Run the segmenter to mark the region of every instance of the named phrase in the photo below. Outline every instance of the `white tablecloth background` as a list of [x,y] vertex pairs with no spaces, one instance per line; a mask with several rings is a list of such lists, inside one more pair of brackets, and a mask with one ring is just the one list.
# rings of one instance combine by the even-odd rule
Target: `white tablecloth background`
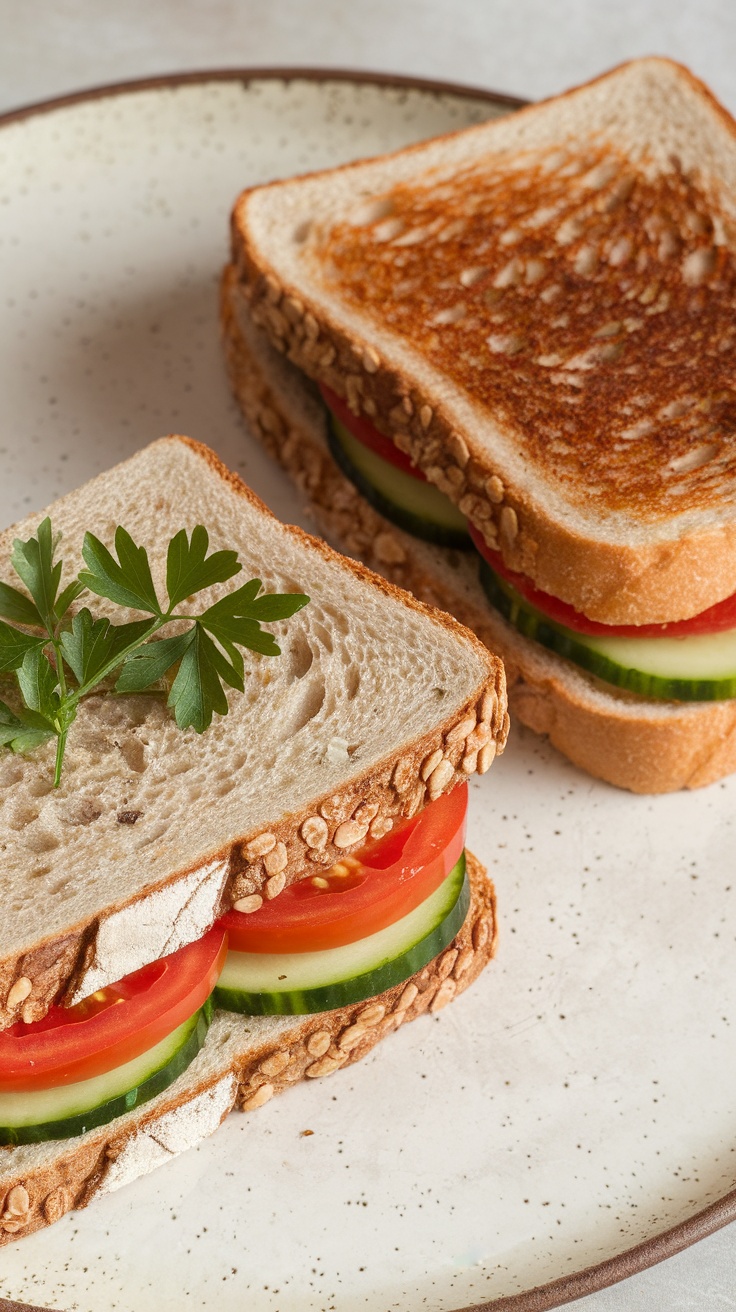
[[[684,61],[707,82],[732,112],[736,113],[736,0],[385,0],[170,0],[0,0],[0,112],[85,87],[155,74],[206,68],[296,66],[346,67],[449,79],[535,99],[560,91],[630,57],[658,52]],[[658,1267],[576,1303],[582,1312],[718,1312],[736,1308],[736,1233],[731,1226]]]

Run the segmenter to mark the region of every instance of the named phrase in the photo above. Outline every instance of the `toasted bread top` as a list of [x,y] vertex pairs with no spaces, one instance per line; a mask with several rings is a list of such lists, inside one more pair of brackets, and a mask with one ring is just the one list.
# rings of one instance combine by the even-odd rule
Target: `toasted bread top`
[[[235,249],[242,275],[257,302],[256,270],[272,280],[262,295],[274,301],[273,281],[314,316],[313,345],[321,332],[335,344],[342,332],[352,343],[361,385],[343,376],[342,394],[395,438],[406,429],[412,456],[463,508],[514,566],[586,613],[613,623],[673,619],[696,613],[736,589],[736,379],[731,362],[736,341],[736,124],[694,77],[668,60],[643,60],[624,66],[587,86],[509,117],[377,160],[245,194],[235,211]],[[334,360],[314,348],[308,371],[336,385]],[[270,334],[296,359],[291,331]],[[447,467],[460,438],[460,478]]]
[[671,170],[648,178],[643,158],[636,168],[622,151],[606,146],[573,146],[556,151],[504,152],[489,172],[486,159],[462,169],[446,187],[427,181],[393,187],[375,207],[379,215],[359,224],[346,219],[318,235],[311,251],[325,285],[355,309],[411,344],[438,372],[451,376],[490,420],[499,415],[540,476],[560,485],[574,507],[631,511],[651,522],[705,507],[736,484],[736,379],[732,361],[736,342],[736,258],[715,236],[727,229],[728,217],[676,160]]

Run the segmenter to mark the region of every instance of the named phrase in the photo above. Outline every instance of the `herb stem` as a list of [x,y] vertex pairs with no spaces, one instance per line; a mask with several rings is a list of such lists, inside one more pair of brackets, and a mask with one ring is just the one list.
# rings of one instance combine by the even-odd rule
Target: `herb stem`
[[[61,646],[54,635],[51,640],[55,655],[57,676],[59,684],[60,712],[68,697],[68,693]],[[59,787],[67,737],[69,727],[75,717],[75,711],[58,734],[54,778],[54,788]]]
[[61,731],[58,737],[57,743],[54,778],[53,787],[57,788],[60,783],[62,768],[66,745],[68,730],[68,726]]
[[60,644],[54,636],[51,640],[55,655],[57,676],[59,684],[59,692],[62,702],[67,696],[68,691],[61,648]]

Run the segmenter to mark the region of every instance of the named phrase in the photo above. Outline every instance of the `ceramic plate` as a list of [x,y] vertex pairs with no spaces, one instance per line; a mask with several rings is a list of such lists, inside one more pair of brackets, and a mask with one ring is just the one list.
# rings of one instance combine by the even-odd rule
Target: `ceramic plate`
[[[2,1294],[58,1309],[176,1312],[187,1306],[230,1312],[357,1312],[366,1308],[441,1312],[469,1305],[541,1309],[596,1288],[673,1250],[728,1218],[736,1172],[734,886],[736,779],[694,794],[639,799],[588,779],[535,738],[516,728],[504,759],[472,787],[470,841],[498,882],[502,929],[498,959],[470,993],[439,1015],[406,1028],[355,1067],[322,1084],[306,1084],[250,1116],[233,1115],[211,1139],[140,1182],[2,1251]],[[0,522],[10,522],[167,432],[180,430],[211,444],[283,518],[308,523],[299,499],[244,432],[226,386],[218,345],[216,280],[227,251],[227,212],[240,189],[255,182],[367,155],[510,110],[509,102],[453,90],[345,76],[261,75],[190,78],[107,91],[4,121],[0,135],[0,394],[2,399]]]

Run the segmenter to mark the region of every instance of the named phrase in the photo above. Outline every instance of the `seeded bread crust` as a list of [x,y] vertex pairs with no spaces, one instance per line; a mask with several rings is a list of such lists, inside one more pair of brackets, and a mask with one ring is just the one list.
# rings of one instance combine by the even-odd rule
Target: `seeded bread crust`
[[[9,919],[0,935],[0,1030],[20,1018],[29,1023],[41,1018],[56,999],[73,1002],[201,936],[222,911],[234,904],[251,911],[307,872],[331,864],[370,839],[385,836],[397,819],[409,816],[476,770],[483,773],[504,745],[508,728],[503,665],[448,616],[439,616],[356,562],[341,559],[328,545],[296,528],[282,526],[284,534],[306,550],[337,564],[363,585],[423,614],[469,647],[474,661],[482,654],[478,683],[471,696],[446,716],[438,711],[434,727],[362,771],[346,756],[341,787],[324,795],[318,791],[307,806],[280,807],[272,823],[253,830],[235,829],[224,846],[200,847],[202,858],[195,864],[179,864],[160,880],[141,881],[132,896],[124,881],[120,895],[94,905],[86,917],[63,920],[64,904],[54,933],[34,924],[32,940],[12,952],[14,925]],[[168,438],[135,457],[156,480],[183,449],[201,461],[234,492],[274,524],[274,517],[252,492],[205,447],[184,438]],[[84,707],[74,731],[83,733],[88,715],[93,734],[105,728],[103,715],[126,715],[114,699],[99,698],[93,707]],[[64,846],[57,841],[46,879],[52,882],[64,874]],[[170,717],[160,706],[143,709],[144,725],[158,715],[165,733]],[[124,786],[136,787],[134,772],[122,757],[119,769]],[[73,798],[59,800],[47,785],[44,806],[72,806]],[[123,735],[115,722],[107,729],[113,753]],[[22,817],[10,830],[30,836],[34,831]],[[0,536],[0,558],[7,554],[13,531]],[[5,805],[12,805],[12,786],[5,789]],[[45,783],[43,765],[38,765],[38,785]],[[34,890],[41,896],[46,887],[37,880]],[[149,848],[143,847],[140,861],[145,864]],[[5,766],[16,768],[8,752]]]
[[365,1056],[382,1037],[426,1012],[436,1013],[472,983],[495,953],[497,937],[495,887],[477,858],[467,852],[467,866],[471,887],[471,904],[466,921],[449,948],[408,982],[390,989],[375,999],[331,1012],[295,1018],[248,1018],[217,1011],[203,1050],[180,1079],[150,1103],[104,1127],[73,1140],[25,1148],[0,1149],[0,1245],[48,1225],[73,1208],[79,1208],[146,1173],[215,1130],[233,1106],[251,1112],[302,1078],[323,1078]]
[[230,266],[223,275],[221,305],[224,349],[230,382],[250,429],[308,497],[321,530],[344,550],[362,557],[372,567],[430,603],[451,612],[504,658],[511,712],[521,723],[544,735],[573,762],[597,778],[637,793],[657,793],[702,787],[736,770],[736,701],[692,704],[658,703],[615,691],[519,634],[486,601],[472,561],[460,554],[423,544],[378,515],[338,468],[326,447],[324,406],[311,391],[311,383],[275,351],[264,334],[250,322],[240,299],[236,269]]
[[[597,131],[632,169],[673,166],[659,158],[667,147],[678,168],[703,173],[705,186],[721,177],[727,189],[736,173],[736,130],[733,120],[694,76],[669,60],[636,61],[553,100],[520,111],[512,117],[458,132],[384,157],[246,191],[235,205],[232,224],[232,257],[253,316],[277,348],[304,371],[345,398],[356,415],[365,414],[421,467],[427,478],[456,502],[512,567],[529,575],[538,585],[595,618],[609,623],[639,623],[686,618],[736,590],[736,522],[729,511],[733,491],[723,479],[702,516],[653,522],[642,535],[639,503],[630,506],[622,526],[613,514],[604,534],[598,532],[584,503],[550,509],[561,483],[529,459],[518,469],[509,455],[513,433],[503,414],[477,410],[453,385],[452,364],[441,374],[408,345],[340,302],[340,293],[323,289],[309,237],[301,237],[310,222],[317,232],[332,221],[330,202],[340,218],[361,201],[405,182],[410,185],[457,158],[460,168],[498,150],[568,147],[577,134],[585,139],[592,114]],[[733,214],[718,215],[719,201],[711,202],[727,243],[734,241]],[[491,460],[488,434],[477,435],[484,426],[498,438],[498,457]],[[645,138],[648,106],[653,119],[652,142]],[[564,282],[565,264],[560,254],[560,276]],[[668,113],[668,96],[679,108]]]

